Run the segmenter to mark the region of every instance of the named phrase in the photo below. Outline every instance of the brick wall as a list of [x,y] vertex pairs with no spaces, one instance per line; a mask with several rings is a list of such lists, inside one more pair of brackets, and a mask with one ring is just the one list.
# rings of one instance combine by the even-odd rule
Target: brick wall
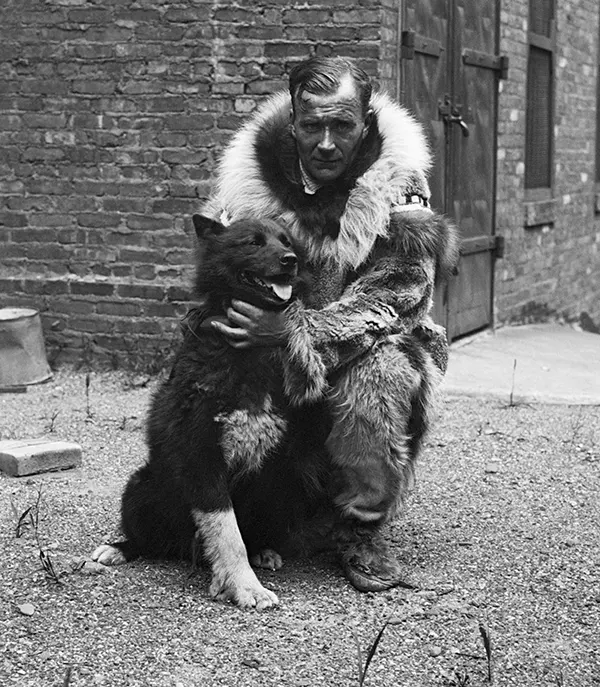
[[[41,311],[50,357],[59,361],[95,356],[121,365],[161,359],[177,335],[178,317],[185,311],[192,266],[190,215],[197,210],[208,192],[212,170],[224,142],[264,96],[284,86],[291,65],[310,54],[352,55],[385,89],[396,95],[400,0],[269,1],[250,3],[156,0],[123,3],[116,0],[6,0],[0,6],[0,305],[31,306]],[[595,0],[567,0],[557,4],[557,22],[554,221],[525,229],[525,216],[536,209],[524,188],[525,89],[527,61],[527,0],[502,0],[501,52],[511,57],[509,80],[502,82],[499,105],[497,232],[506,236],[506,257],[497,263],[495,282],[496,322],[524,321],[533,317],[560,315],[574,320],[583,310],[600,322],[599,250],[600,220],[593,207],[596,191],[594,161],[598,8]]]
[[[212,170],[223,143],[262,97],[284,86],[290,66],[310,54],[340,54],[354,57],[375,78],[394,50],[394,1],[332,0],[325,2],[224,2],[149,0],[125,3],[115,0],[24,0],[0,3],[0,305],[31,306],[41,311],[50,358],[59,362],[91,355],[129,365],[160,356],[168,349],[187,299],[191,267],[190,215],[199,208],[208,191]],[[394,85],[393,67],[381,74],[384,85]],[[383,12],[387,28],[384,40],[380,41]]]
[[[554,170],[553,219],[538,212],[544,208],[524,188],[525,115],[528,4],[527,0],[503,0],[501,24],[501,52],[510,56],[509,79],[501,83],[499,106],[497,233],[506,236],[506,256],[496,264],[496,316],[498,322],[522,322],[545,317],[563,317],[576,320],[583,311],[600,323],[600,216],[595,213],[596,184],[595,159],[596,76],[597,64],[599,7],[596,0],[564,0],[556,3],[557,47],[555,66]],[[529,214],[531,226],[525,226]],[[534,218],[537,211],[540,223]]]

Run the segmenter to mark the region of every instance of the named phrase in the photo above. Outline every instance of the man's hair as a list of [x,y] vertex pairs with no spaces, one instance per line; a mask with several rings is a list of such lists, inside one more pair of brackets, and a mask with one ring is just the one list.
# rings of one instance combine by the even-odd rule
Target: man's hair
[[289,75],[289,89],[292,100],[292,105],[295,110],[295,101],[305,92],[316,95],[328,95],[334,93],[339,89],[344,78],[350,76],[356,85],[359,98],[363,109],[363,113],[367,113],[373,88],[369,75],[365,71],[358,67],[349,59],[342,57],[312,57],[294,66]]

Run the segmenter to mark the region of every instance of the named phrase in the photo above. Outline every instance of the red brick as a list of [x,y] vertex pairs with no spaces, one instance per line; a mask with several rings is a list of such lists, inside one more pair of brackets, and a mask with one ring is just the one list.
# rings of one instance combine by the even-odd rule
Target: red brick
[[70,282],[70,292],[74,295],[107,297],[113,295],[115,291],[115,286],[110,283],[77,282],[76,282]]
[[181,9],[170,9],[165,13],[164,18],[167,22],[182,23],[193,23],[207,21],[210,17],[210,7],[193,7],[195,8]]
[[65,294],[69,291],[67,283],[65,281],[42,279],[36,280],[24,279],[22,283],[22,289],[24,293],[44,295],[53,295]]
[[185,301],[190,300],[191,296],[191,290],[184,287],[172,286],[167,289],[167,297],[169,301]]
[[65,153],[63,150],[56,148],[39,148],[34,147],[28,148],[23,152],[23,160],[30,161],[42,161],[46,162],[51,161],[58,161],[65,158]]
[[166,117],[164,123],[165,129],[177,131],[178,130],[198,130],[209,129],[215,124],[212,115],[206,114],[196,114],[198,115],[186,116],[181,116],[181,115]]
[[135,279],[149,280],[153,280],[157,277],[156,266],[153,264],[141,264],[143,265],[138,265],[133,268],[133,275]]
[[12,240],[17,243],[22,242],[29,242],[52,243],[56,241],[57,233],[55,229],[36,229],[28,228],[25,230],[12,232]]
[[127,298],[135,298],[157,300],[162,300],[164,297],[164,288],[161,286],[152,286],[145,284],[120,284],[117,288],[117,292],[120,297]]
[[28,223],[27,219],[27,215],[20,213],[0,212],[0,224],[9,227],[25,227]]
[[127,226],[133,230],[154,231],[158,231],[172,228],[174,219],[165,217],[157,217],[150,215],[130,215],[127,220]]
[[98,227],[115,227],[119,225],[121,220],[120,215],[113,213],[85,213],[76,216],[77,222],[80,226],[85,227],[97,228]]
[[122,262],[138,263],[143,262],[160,262],[163,257],[159,251],[154,251],[146,249],[139,249],[123,248],[119,250],[119,261]]
[[135,302],[99,302],[95,309],[98,314],[103,315],[108,315],[118,317],[138,317],[142,312],[140,304]]
[[198,208],[198,202],[196,201],[170,198],[168,199],[155,201],[152,205],[152,210],[157,213],[164,213],[177,216],[193,214]]

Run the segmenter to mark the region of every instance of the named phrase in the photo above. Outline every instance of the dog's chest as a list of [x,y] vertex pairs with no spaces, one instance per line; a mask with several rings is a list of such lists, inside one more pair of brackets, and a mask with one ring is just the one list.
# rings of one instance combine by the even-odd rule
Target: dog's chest
[[226,463],[230,469],[243,472],[258,470],[269,453],[275,449],[281,441],[287,428],[287,422],[274,406],[270,395],[266,395],[261,409],[255,405],[250,408],[239,407],[229,412],[222,412],[215,416],[214,420],[221,425],[220,444]]
[[219,442],[226,463],[232,471],[253,471],[259,469],[267,455],[276,448],[281,441],[287,428],[287,424],[279,409],[282,405],[281,376],[277,358],[259,353],[231,357],[216,391],[217,401],[214,420],[220,427]]

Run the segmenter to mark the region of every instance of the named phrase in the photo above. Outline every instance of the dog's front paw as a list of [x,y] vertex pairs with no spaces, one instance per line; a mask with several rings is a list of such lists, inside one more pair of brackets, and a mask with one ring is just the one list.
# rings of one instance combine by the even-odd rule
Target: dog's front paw
[[283,560],[280,554],[273,550],[268,548],[267,548],[250,557],[251,564],[255,567],[272,570],[273,571],[279,570],[283,565]]
[[118,547],[104,543],[95,549],[91,556],[92,560],[107,566],[113,566],[122,564],[128,561],[122,551]]
[[276,594],[262,586],[253,571],[249,568],[247,573],[224,579],[220,579],[216,574],[213,578],[209,591],[210,595],[217,600],[231,602],[243,609],[250,609],[263,610],[278,605],[279,601]]

